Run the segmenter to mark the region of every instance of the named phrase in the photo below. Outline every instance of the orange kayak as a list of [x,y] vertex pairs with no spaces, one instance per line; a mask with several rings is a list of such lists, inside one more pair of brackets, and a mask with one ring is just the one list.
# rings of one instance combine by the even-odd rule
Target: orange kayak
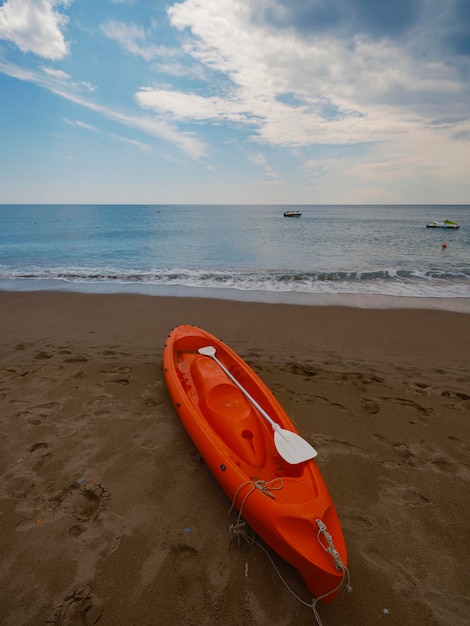
[[[303,441],[288,416],[272,393],[242,358],[217,338],[193,325],[182,325],[174,329],[168,337],[163,352],[163,370],[168,390],[178,414],[192,440],[226,494],[255,533],[278,554],[295,568],[314,597],[323,602],[330,602],[337,594],[346,574],[347,561],[346,548],[339,520],[331,497],[315,461],[311,459],[293,464],[281,456],[274,429],[264,416],[266,414],[290,436]],[[198,351],[209,346],[216,355],[216,359]]]

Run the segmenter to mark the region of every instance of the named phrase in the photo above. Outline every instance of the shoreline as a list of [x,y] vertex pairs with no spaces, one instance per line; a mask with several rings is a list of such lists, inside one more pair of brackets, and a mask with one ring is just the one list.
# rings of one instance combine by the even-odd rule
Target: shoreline
[[[463,346],[467,346],[470,355],[470,319],[466,312],[426,307],[369,307],[328,305],[314,306],[301,304],[230,300],[205,297],[162,296],[122,293],[84,293],[59,291],[0,291],[0,305],[4,317],[3,330],[6,334],[32,331],[33,335],[39,334],[43,339],[55,340],[62,334],[76,336],[81,342],[88,338],[86,333],[95,334],[94,326],[99,327],[99,336],[89,338],[104,343],[117,339],[139,338],[143,346],[155,344],[157,349],[162,345],[168,332],[177,324],[188,323],[205,327],[218,336],[230,329],[234,340],[269,340],[271,349],[296,348],[302,352],[322,350],[338,353],[346,348],[361,352],[386,355],[395,350],[397,354],[408,354],[420,348],[442,360],[455,348],[460,353]],[[146,326],[165,329],[166,333],[148,340],[143,330]],[[122,336],[115,336],[117,327],[123,332]],[[55,318],[60,312],[60,324]]]
[[[264,554],[255,546],[237,545],[229,531],[229,503],[184,430],[169,399],[161,368],[162,349],[169,331],[178,324],[193,323],[218,336],[243,357],[274,392],[302,434],[319,451],[317,461],[335,503],[346,541],[353,594],[343,589],[333,603],[317,607],[324,626],[375,626],[383,620],[392,626],[464,626],[468,617],[467,564],[470,557],[470,540],[467,530],[470,511],[470,362],[470,317],[467,313],[431,309],[293,305],[188,297],[160,297],[131,294],[89,294],[59,291],[0,291],[2,316],[1,359],[0,518],[3,524],[0,545],[0,621],[7,626],[34,626],[41,622],[153,626],[157,624],[212,626],[255,626],[264,624],[309,626],[315,622],[312,611],[290,596]],[[293,570],[274,555],[275,563],[298,596],[310,602],[307,591]]]
[[196,287],[169,285],[157,286],[159,285],[96,283],[57,283],[57,281],[33,281],[29,280],[15,281],[15,289],[10,280],[0,280],[0,292],[28,292],[75,293],[105,295],[137,295],[159,297],[192,298],[200,298],[212,300],[226,300],[240,302],[324,307],[333,306],[369,309],[426,309],[470,313],[470,297],[450,297],[446,296],[440,297],[397,295],[374,293],[316,293],[246,290],[231,288]]

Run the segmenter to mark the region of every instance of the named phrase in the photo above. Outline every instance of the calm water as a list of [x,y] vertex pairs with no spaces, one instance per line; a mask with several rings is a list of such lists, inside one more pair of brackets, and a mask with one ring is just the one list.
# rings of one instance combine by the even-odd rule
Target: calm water
[[[134,291],[148,293],[163,293],[189,287],[216,296],[229,293],[235,298],[257,293],[290,296],[312,294],[381,294],[416,297],[470,297],[470,206],[292,206],[231,206],[17,205],[0,205],[0,287],[4,289],[64,288],[87,291]],[[431,220],[455,219],[460,225],[459,231],[425,228]],[[285,208],[299,209],[303,215],[299,218],[284,218]]]

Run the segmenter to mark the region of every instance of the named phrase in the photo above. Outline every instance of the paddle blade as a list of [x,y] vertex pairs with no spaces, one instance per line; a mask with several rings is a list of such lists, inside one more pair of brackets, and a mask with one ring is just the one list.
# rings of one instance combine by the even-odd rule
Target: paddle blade
[[304,439],[295,433],[278,427],[274,429],[274,443],[279,454],[288,463],[294,465],[315,458],[317,455],[317,451]]
[[199,353],[203,355],[211,357],[215,357],[216,353],[216,351],[215,347],[211,346],[206,346],[198,349],[198,353]]

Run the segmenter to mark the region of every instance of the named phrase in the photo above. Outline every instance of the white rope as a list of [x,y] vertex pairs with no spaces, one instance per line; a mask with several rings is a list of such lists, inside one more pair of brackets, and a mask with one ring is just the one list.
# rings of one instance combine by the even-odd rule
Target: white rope
[[[341,581],[334,589],[318,597],[312,599],[311,603],[304,601],[292,590],[284,579],[271,556],[264,546],[257,541],[255,531],[250,538],[246,532],[246,523],[241,521],[243,509],[247,498],[257,489],[261,490],[264,494],[272,498],[276,498],[272,492],[283,488],[283,482],[281,478],[276,478],[266,482],[262,480],[245,482],[240,485],[235,494],[228,514],[230,515],[232,511],[235,507],[235,503],[241,489],[246,486],[252,486],[243,499],[240,506],[236,523],[229,526],[229,530],[237,535],[238,540],[242,538],[250,545],[256,544],[267,556],[280,579],[287,589],[295,599],[305,606],[311,608],[317,622],[318,626],[323,626],[321,619],[316,607],[318,602],[338,591],[347,577],[347,588],[348,592],[352,592],[352,588],[350,582],[350,574],[348,569],[344,564],[338,552],[335,547],[331,536],[322,520],[317,518],[316,522],[319,529],[317,535],[317,540],[324,550],[331,555],[337,570],[343,570],[343,575]],[[326,540],[326,545],[322,540],[322,536]]]
[[[348,592],[351,593],[352,589],[350,582],[350,574],[348,568],[346,567],[334,545],[332,538],[326,526],[322,520],[317,518],[316,522],[319,529],[317,535],[317,540],[324,550],[332,556],[336,569],[343,572],[342,578],[338,586],[331,591],[317,598],[317,601],[326,597],[336,592],[342,585],[346,577],[348,582],[346,587]],[[326,546],[321,539],[322,535],[328,544]]]
[[266,495],[274,499],[275,497],[272,491],[276,491],[283,488],[283,480],[280,478],[275,478],[267,482],[262,480],[254,481],[248,481],[241,484],[237,490],[232,501],[231,507],[228,513],[229,516],[235,507],[235,503],[241,489],[246,486],[251,485],[250,489],[244,497],[239,508],[236,524],[229,526],[230,531],[244,536],[248,543],[253,543],[254,541],[255,533],[251,541],[248,541],[246,533],[243,532],[244,527],[246,526],[245,522],[241,522],[242,514],[245,503],[247,499],[253,492],[256,489],[260,490]]

